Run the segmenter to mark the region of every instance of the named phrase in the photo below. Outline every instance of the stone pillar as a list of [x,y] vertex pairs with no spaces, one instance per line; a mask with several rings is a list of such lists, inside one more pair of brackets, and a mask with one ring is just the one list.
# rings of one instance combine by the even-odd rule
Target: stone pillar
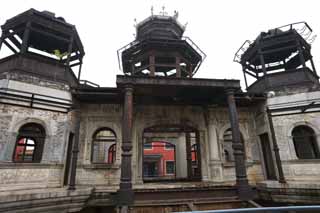
[[124,107],[123,112],[122,135],[122,156],[121,169],[120,188],[118,192],[118,198],[117,200],[122,212],[129,212],[129,206],[133,204],[134,198],[133,199],[134,194],[132,188],[132,171],[131,167],[132,149],[132,128],[133,106],[133,89],[131,85],[127,85],[124,89]]
[[218,140],[215,125],[213,123],[209,122],[208,128],[208,132],[210,152],[210,160],[213,161],[218,161],[220,160],[219,149]]
[[211,121],[210,120],[207,127],[208,131],[208,135],[209,153],[210,153],[209,157],[210,163],[209,162],[210,170],[210,175],[212,180],[215,181],[222,181],[222,163],[220,157],[220,153],[218,136],[217,135],[216,128],[215,124]]
[[232,145],[234,153],[235,162],[236,178],[236,182],[238,189],[238,195],[241,200],[248,200],[252,199],[253,195],[253,193],[251,187],[249,186],[247,177],[245,161],[244,152],[244,147],[242,143],[241,142],[239,126],[238,114],[237,111],[234,96],[234,90],[230,89],[225,92],[227,92],[227,96],[229,112],[229,117],[231,125],[232,135]]
[[269,125],[271,135],[273,144],[273,150],[275,154],[275,156],[277,167],[279,178],[279,182],[281,183],[285,183],[286,181],[284,175],[279,152],[279,148],[277,143],[274,129],[271,112],[270,111],[268,107],[267,109],[267,114]]
[[68,189],[70,190],[74,190],[76,189],[75,184],[76,186],[76,177],[77,163],[79,150],[79,146],[80,122],[80,110],[78,105],[74,112],[75,120],[75,135],[74,142],[72,148],[72,155],[70,163],[71,163],[70,168],[70,174],[69,185]]

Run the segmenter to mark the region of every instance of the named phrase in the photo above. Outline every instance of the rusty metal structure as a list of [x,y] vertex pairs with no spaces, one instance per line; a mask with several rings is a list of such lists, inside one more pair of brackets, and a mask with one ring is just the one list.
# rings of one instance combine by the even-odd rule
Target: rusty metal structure
[[[247,39],[235,54],[234,61],[240,63],[242,66],[246,87],[249,92],[263,92],[267,90],[278,90],[285,87],[294,87],[302,83],[309,86],[318,83],[318,76],[316,71],[311,53],[311,43],[315,40],[316,35],[312,34],[312,28],[305,22],[299,22],[272,29],[265,32],[261,32],[259,36],[252,42]],[[249,86],[247,80],[247,76],[254,78],[254,83]],[[307,62],[310,62],[309,67]]]

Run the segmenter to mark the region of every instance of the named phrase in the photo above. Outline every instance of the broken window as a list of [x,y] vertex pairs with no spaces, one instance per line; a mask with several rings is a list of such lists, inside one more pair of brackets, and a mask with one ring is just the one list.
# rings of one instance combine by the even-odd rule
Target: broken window
[[39,124],[35,123],[29,123],[24,125],[19,129],[19,130],[17,139],[14,152],[13,159],[14,162],[39,162],[41,161],[43,148],[45,137],[45,131],[43,127]]
[[300,126],[295,127],[292,132],[292,136],[296,153],[297,157],[300,159],[313,159],[320,158],[319,149],[317,143],[316,136],[314,130],[309,127],[304,125],[300,125]]
[[111,164],[115,162],[116,154],[116,135],[113,130],[110,129],[106,127],[98,130],[96,132],[93,137],[92,150],[92,163],[100,163]]

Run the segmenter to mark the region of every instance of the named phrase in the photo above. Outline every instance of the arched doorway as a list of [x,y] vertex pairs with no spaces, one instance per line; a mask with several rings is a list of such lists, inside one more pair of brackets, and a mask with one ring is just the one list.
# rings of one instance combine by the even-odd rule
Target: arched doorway
[[199,134],[198,130],[192,127],[183,125],[157,125],[144,129],[143,134],[143,178],[144,182],[149,181],[172,181],[193,180],[197,180],[201,179],[200,142]]

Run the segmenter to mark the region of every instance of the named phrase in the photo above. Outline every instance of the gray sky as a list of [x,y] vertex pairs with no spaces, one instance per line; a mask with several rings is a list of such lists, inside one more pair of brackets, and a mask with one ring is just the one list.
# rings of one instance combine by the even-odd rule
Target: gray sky
[[[65,18],[67,22],[76,25],[86,52],[82,74],[82,79],[90,80],[103,86],[111,87],[115,86],[116,74],[122,74],[118,67],[116,50],[134,40],[134,19],[141,21],[152,13],[150,9],[153,5],[155,14],[159,13],[164,5],[169,15],[173,15],[174,10],[179,11],[179,21],[183,24],[188,23],[187,28],[184,35],[189,37],[208,55],[195,77],[204,78],[240,79],[243,87],[244,81],[240,65],[232,61],[235,52],[246,39],[253,40],[262,31],[299,21],[306,21],[312,28],[315,34],[320,34],[320,15],[316,0],[307,0],[303,1],[293,0],[270,0],[266,1],[250,0],[197,1],[177,0],[145,0],[109,1],[87,0],[83,1],[77,0],[7,0],[1,2],[0,25],[8,19],[30,8],[41,10],[48,10]],[[318,37],[312,45],[312,51],[316,68],[320,69],[320,42]]]

